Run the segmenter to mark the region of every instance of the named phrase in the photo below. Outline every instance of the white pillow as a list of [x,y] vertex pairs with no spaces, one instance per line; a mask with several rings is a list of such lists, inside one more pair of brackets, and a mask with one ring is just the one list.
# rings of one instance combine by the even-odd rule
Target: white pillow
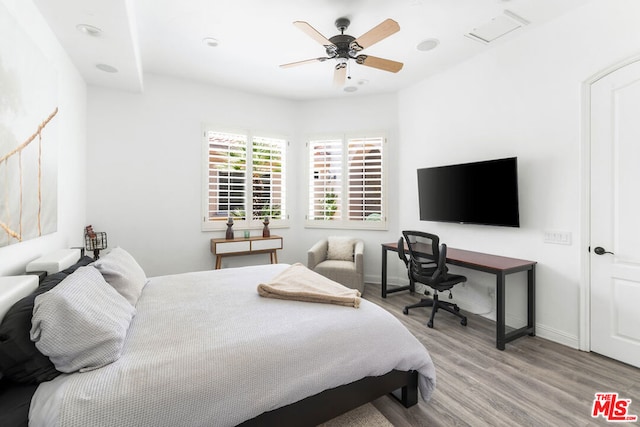
[[103,276],[107,282],[112,286],[134,306],[135,306],[144,286],[146,285],[147,279],[144,271],[131,255],[122,248],[116,247],[110,253],[99,259],[93,264]]
[[81,267],[59,283],[55,288],[36,297],[34,305],[30,337],[40,352],[49,357],[57,370],[65,373],[89,371],[110,364],[120,357],[125,337],[131,321],[135,313],[135,308],[112,287],[107,284],[100,272],[92,266]]
[[354,257],[354,248],[355,240],[349,237],[329,236],[328,241],[327,260],[340,260],[353,261]]

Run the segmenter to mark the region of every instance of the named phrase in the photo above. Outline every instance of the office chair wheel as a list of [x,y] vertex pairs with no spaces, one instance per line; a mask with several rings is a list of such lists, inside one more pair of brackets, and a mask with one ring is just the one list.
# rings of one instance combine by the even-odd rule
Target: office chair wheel
[[408,315],[409,311],[407,308],[403,308],[403,313],[404,315]]
[[462,324],[460,325],[467,326],[467,319],[466,317],[462,319],[460,323]]
[[427,322],[427,326],[430,328],[433,328],[433,323],[431,320]]

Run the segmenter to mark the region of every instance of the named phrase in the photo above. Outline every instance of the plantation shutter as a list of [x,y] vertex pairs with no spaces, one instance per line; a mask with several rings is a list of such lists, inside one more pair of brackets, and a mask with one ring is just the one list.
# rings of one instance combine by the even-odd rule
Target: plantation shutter
[[309,162],[310,167],[309,188],[309,207],[307,219],[313,220],[338,221],[343,217],[340,204],[343,184],[342,171],[343,141],[339,139],[309,141],[309,151],[310,155]]
[[277,220],[286,218],[285,205],[285,163],[286,141],[281,139],[254,137],[252,141],[252,207],[254,220],[260,220],[266,217]]
[[228,217],[233,217],[238,220],[246,219],[246,208],[245,204],[247,188],[247,135],[208,131],[207,135],[208,145],[208,204],[207,213],[209,221],[226,221]]
[[367,135],[347,136],[343,138],[318,138],[308,142],[309,164],[308,210],[306,220],[306,227],[358,229],[387,229],[386,212],[384,164],[384,147],[386,140],[384,134],[375,133]]
[[384,138],[377,137],[375,138],[353,138],[348,140],[348,220],[353,221],[381,221],[384,214],[383,209],[383,177],[382,173],[383,159],[383,148]]

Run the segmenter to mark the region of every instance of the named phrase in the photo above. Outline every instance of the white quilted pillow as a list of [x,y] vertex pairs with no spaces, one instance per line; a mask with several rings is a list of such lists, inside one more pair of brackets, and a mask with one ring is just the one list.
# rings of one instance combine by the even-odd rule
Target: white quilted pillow
[[103,276],[107,282],[112,286],[134,306],[135,306],[140,295],[147,281],[146,274],[140,266],[132,256],[122,248],[116,247],[109,253],[95,262],[94,265]]
[[35,297],[30,337],[40,352],[49,357],[57,370],[65,373],[89,371],[110,364],[120,357],[123,344],[131,321],[135,313],[135,309],[130,303],[105,281],[102,275],[92,265],[79,268],[51,290]]
[[328,238],[327,260],[340,260],[353,261],[354,257],[353,258],[355,239],[348,237],[333,236]]

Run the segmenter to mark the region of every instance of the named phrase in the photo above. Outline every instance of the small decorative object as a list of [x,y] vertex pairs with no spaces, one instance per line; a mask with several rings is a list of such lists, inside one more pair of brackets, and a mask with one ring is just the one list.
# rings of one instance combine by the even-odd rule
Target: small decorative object
[[88,225],[85,229],[85,248],[90,251],[93,251],[95,260],[99,259],[99,251],[107,248],[107,236],[105,232],[97,232],[93,231],[92,225]]
[[268,216],[266,217],[265,218],[263,224],[264,224],[263,233],[262,232],[263,237],[270,237],[269,222],[270,220]]
[[228,217],[228,219],[227,224],[226,222],[227,228],[225,238],[228,240],[233,240],[234,238],[233,223],[234,225],[233,219],[232,217]]
[[249,238],[250,236],[250,232],[249,230],[245,230],[244,233],[244,238]]

